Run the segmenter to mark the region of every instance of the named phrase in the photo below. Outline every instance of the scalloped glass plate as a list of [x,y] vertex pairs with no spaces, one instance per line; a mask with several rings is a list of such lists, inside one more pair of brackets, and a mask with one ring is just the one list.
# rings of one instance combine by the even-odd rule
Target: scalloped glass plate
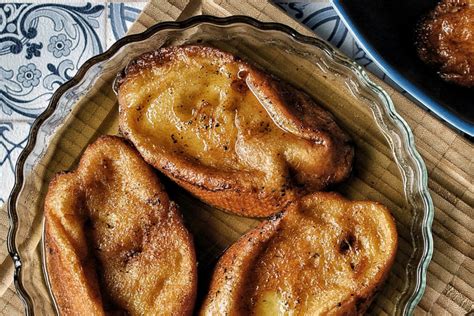
[[[407,124],[397,113],[388,94],[373,83],[361,68],[320,39],[304,36],[282,24],[262,23],[248,17],[237,16],[225,18],[199,16],[180,22],[167,22],[158,24],[141,34],[129,36],[120,40],[106,52],[87,61],[74,78],[60,87],[53,96],[47,110],[35,122],[25,149],[20,156],[16,170],[16,182],[8,203],[11,226],[8,242],[9,251],[15,262],[15,284],[28,313],[51,314],[55,312],[54,302],[48,290],[47,277],[43,272],[42,242],[43,201],[49,180],[56,172],[73,168],[85,147],[99,135],[117,133],[118,108],[112,86],[114,77],[132,59],[143,53],[163,46],[196,43],[209,44],[226,50],[254,62],[309,93],[323,106],[333,113],[337,121],[354,138],[356,149],[353,177],[335,189],[352,199],[368,199],[378,201],[389,207],[395,217],[400,238],[398,254],[390,275],[373,302],[369,311],[378,314],[410,314],[423,295],[427,269],[432,253],[431,222],[433,215],[433,208],[427,187],[427,175],[424,163],[415,148],[412,134]],[[215,262],[224,249],[255,224],[256,220],[229,215],[207,206],[191,197],[173,184],[165,181],[171,196],[181,207],[188,226],[195,236],[199,265],[200,286],[197,305],[203,295]]]

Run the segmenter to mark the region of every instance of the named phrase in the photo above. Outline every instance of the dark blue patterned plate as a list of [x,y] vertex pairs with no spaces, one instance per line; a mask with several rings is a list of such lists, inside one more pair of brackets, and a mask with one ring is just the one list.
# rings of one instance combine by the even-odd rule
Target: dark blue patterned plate
[[331,0],[335,9],[363,48],[386,74],[416,99],[430,110],[453,126],[470,136],[474,136],[474,89],[457,86],[446,82],[439,78],[435,71],[421,62],[417,56],[414,45],[414,29],[419,18],[432,9],[438,1],[434,0],[423,0],[377,1],[365,0],[351,1]]

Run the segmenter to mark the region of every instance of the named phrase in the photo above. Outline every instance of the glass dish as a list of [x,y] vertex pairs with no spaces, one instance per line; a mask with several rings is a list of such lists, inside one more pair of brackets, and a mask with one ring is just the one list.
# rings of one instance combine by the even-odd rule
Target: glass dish
[[[427,173],[424,163],[415,148],[412,132],[406,122],[398,115],[390,98],[379,86],[375,85],[357,64],[335,51],[330,45],[320,39],[304,36],[287,26],[275,23],[263,23],[248,17],[238,16],[219,18],[208,16],[197,16],[181,22],[166,22],[155,25],[142,34],[132,35],[119,40],[106,52],[87,61],[73,79],[58,88],[45,112],[39,117],[33,126],[28,142],[17,163],[15,185],[7,204],[10,218],[8,241],[9,251],[15,262],[15,284],[28,314],[53,314],[55,309],[43,270],[42,236],[43,202],[49,180],[56,172],[73,168],[85,147],[100,134],[117,134],[118,107],[112,87],[115,75],[125,67],[129,61],[143,53],[163,46],[196,43],[209,44],[226,50],[258,64],[310,94],[322,105],[333,113],[337,121],[354,139],[356,148],[353,177],[334,189],[353,199],[369,199],[381,202],[390,208],[396,220],[400,239],[396,261],[388,279],[374,300],[370,311],[377,314],[410,314],[424,294],[426,270],[432,255],[433,245],[431,234],[431,224],[434,210],[427,187]],[[198,298],[202,297],[205,286],[216,260],[225,248],[256,224],[256,220],[234,216],[218,211],[196,200],[169,182],[164,181],[172,198],[181,206],[187,225],[194,234],[199,263],[200,287]]]

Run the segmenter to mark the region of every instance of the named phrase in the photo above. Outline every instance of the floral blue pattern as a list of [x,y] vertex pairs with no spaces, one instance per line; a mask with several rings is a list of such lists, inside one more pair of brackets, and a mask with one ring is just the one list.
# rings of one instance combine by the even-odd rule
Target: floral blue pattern
[[[1,78],[11,81],[15,78],[21,89],[12,89],[5,93],[0,93],[0,102],[3,113],[13,120],[31,120],[38,116],[44,109],[53,92],[51,81],[60,85],[70,77],[60,76],[53,70],[60,69],[59,65],[68,57],[68,65],[74,64],[71,70],[74,74],[82,63],[90,57],[103,51],[103,40],[100,39],[99,32],[103,30],[104,26],[100,27],[99,20],[104,11],[105,6],[88,4],[77,6],[61,4],[0,4],[0,63],[8,75]],[[56,67],[48,67],[51,62]],[[11,76],[11,71],[16,72],[14,76]],[[45,80],[42,84],[40,89],[41,79]],[[44,46],[47,46],[47,50],[43,50]],[[12,65],[17,65],[16,70]],[[51,74],[55,79],[51,80]]]
[[17,81],[21,83],[23,87],[28,88],[33,87],[31,86],[36,87],[39,83],[39,79],[40,79],[42,75],[41,71],[37,69],[35,65],[31,63],[29,63],[29,64],[25,66],[25,65],[19,67],[17,77]]
[[34,43],[27,43],[26,46],[27,46],[26,53],[26,59],[31,59],[34,57],[40,57],[41,55],[41,51],[39,51],[43,48],[43,44],[41,43],[38,44]]
[[10,93],[14,93],[22,91],[22,86],[12,79],[14,75],[14,71],[6,69],[0,66],[0,110],[7,115],[11,115],[12,111],[3,100],[3,95]]
[[4,122],[0,121],[0,176],[1,180],[0,193],[0,206],[4,203],[8,195],[10,189],[10,185],[14,183],[9,179],[13,179],[13,174],[14,166],[19,155],[26,143],[28,138],[28,133],[31,127],[31,124],[24,122]]
[[52,36],[49,40],[48,51],[53,53],[54,57],[59,58],[64,56],[68,56],[70,54],[72,45],[72,41],[66,37],[66,34],[62,33],[57,36]]
[[107,47],[125,34],[129,26],[137,17],[146,2],[128,4],[120,3],[85,3],[69,4],[63,3],[0,3],[0,180],[0,205],[5,201],[14,180],[14,165],[19,154],[25,146],[30,127],[36,117],[43,112],[55,90],[63,83],[72,78],[82,64],[89,58],[102,52]]

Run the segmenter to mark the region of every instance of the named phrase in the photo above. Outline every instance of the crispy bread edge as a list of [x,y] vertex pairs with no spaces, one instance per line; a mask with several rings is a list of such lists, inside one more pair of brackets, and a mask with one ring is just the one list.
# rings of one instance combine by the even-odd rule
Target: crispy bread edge
[[[334,192],[318,192],[304,196],[301,200],[291,204],[287,211],[280,213],[278,217],[262,222],[258,227],[253,229],[244,235],[223,254],[216,266],[212,279],[209,292],[201,309],[200,315],[212,315],[209,309],[213,307],[214,300],[218,299],[218,295],[225,295],[220,292],[230,292],[229,296],[238,301],[242,292],[241,284],[224,286],[228,280],[234,279],[238,283],[247,278],[244,274],[248,273],[251,265],[256,253],[266,245],[277,232],[282,219],[290,212],[298,211],[299,203],[304,202],[305,199],[312,199],[315,195],[320,198],[337,199],[341,199],[345,202],[357,204],[364,204],[369,203],[376,206],[382,216],[386,219],[385,224],[389,225],[389,234],[393,239],[385,267],[379,271],[375,278],[357,295],[341,303],[335,315],[363,315],[371,303],[378,290],[388,276],[393,265],[396,256],[398,244],[398,237],[394,219],[390,212],[385,206],[380,203],[371,201],[350,201],[339,194]],[[233,306],[227,306],[226,312],[234,313]],[[246,268],[243,274],[239,270],[243,265]],[[261,231],[266,232],[261,235]]]
[[[230,295],[231,299],[225,301],[230,302],[239,301],[244,289],[241,286],[247,277],[246,275],[251,269],[259,251],[264,248],[278,230],[282,219],[288,213],[282,212],[263,222],[239,238],[239,240],[229,247],[219,260],[215,268],[211,281],[209,291],[201,308],[200,315],[232,315],[236,314],[235,306],[223,306],[219,300],[219,297]],[[237,281],[229,282],[233,280]]]
[[[305,93],[287,84],[283,84],[280,80],[228,53],[212,47],[194,45],[162,48],[156,51],[145,53],[130,63],[117,77],[116,86],[118,92],[119,105],[125,104],[125,101],[121,98],[120,87],[128,80],[139,74],[141,69],[162,65],[172,60],[176,54],[181,52],[198,55],[208,58],[219,58],[227,62],[239,62],[250,72],[254,82],[261,82],[260,89],[271,96],[271,100],[278,112],[287,116],[285,122],[291,122],[296,127],[296,131],[290,131],[300,137],[310,136],[313,141],[331,146],[341,146],[341,150],[336,150],[335,158],[341,161],[342,167],[337,174],[327,180],[323,187],[346,180],[351,174],[354,151],[350,138],[335,123],[331,114],[321,108]],[[181,161],[177,163],[169,161],[167,156],[156,157],[144,150],[140,151],[145,160],[180,185],[202,200],[211,204],[216,207],[235,214],[256,217],[265,217],[280,211],[281,207],[309,192],[324,189],[320,187],[309,190],[300,188],[291,188],[286,191],[284,197],[262,191],[255,195],[255,189],[232,179],[222,173],[203,166],[197,166],[190,162]],[[323,126],[318,130],[306,124],[312,122],[300,115],[301,111],[288,109],[283,94],[275,93],[269,93],[272,89],[269,84],[274,81],[303,100],[305,110],[314,105],[318,109],[314,111],[325,114]],[[122,106],[119,106],[119,124],[120,132],[136,145],[136,141],[128,128],[124,123]],[[198,185],[196,179],[202,180]],[[245,205],[241,205],[245,197]],[[334,137],[329,134],[334,132]]]
[[[92,304],[91,308],[87,310],[87,302],[82,301],[78,302],[75,293],[69,293],[70,284],[64,281],[71,278],[70,267],[64,264],[61,249],[58,248],[56,237],[50,226],[53,219],[53,206],[51,200],[60,181],[68,181],[66,177],[76,178],[76,173],[82,168],[85,159],[83,157],[93,150],[97,146],[101,146],[102,142],[114,142],[118,146],[122,146],[138,157],[140,156],[137,150],[129,143],[127,139],[115,136],[106,135],[100,137],[93,143],[88,146],[83,155],[76,169],[70,172],[64,172],[56,174],[50,182],[44,205],[45,223],[45,254],[46,268],[51,285],[51,291],[53,294],[60,313],[66,315],[82,315],[82,311],[88,314],[103,314],[102,306],[102,298],[99,283],[97,278],[92,280],[88,278],[89,282],[88,285],[92,284],[91,294]],[[181,225],[178,228],[182,235],[183,241],[190,252],[190,260],[192,263],[192,269],[187,277],[191,280],[190,288],[187,296],[182,298],[180,312],[184,315],[192,315],[197,293],[197,262],[193,239],[191,234],[184,225],[182,215],[179,211],[177,204],[170,200],[162,184],[157,179],[163,194],[168,199],[169,205],[169,210],[175,214]],[[96,275],[96,270],[92,265],[95,263],[89,261],[85,263],[85,269],[88,276]],[[150,175],[156,177],[151,167],[142,160],[144,165],[148,170]]]
[[[80,260],[80,258],[65,258],[61,248],[58,244],[57,236],[54,231],[65,229],[59,224],[53,225],[53,222],[58,220],[53,214],[54,206],[51,200],[57,186],[59,186],[61,181],[68,181],[67,177],[73,177],[74,173],[59,173],[51,180],[45,202],[44,210],[45,218],[45,261],[52,294],[53,294],[60,314],[67,315],[80,315],[79,311],[91,314],[103,315],[102,305],[102,296],[97,278],[92,277],[89,283],[89,288],[85,290],[91,300],[86,302],[83,301],[79,302],[75,299],[77,297],[70,292],[70,283],[73,276],[69,270],[69,266],[65,261],[68,259],[75,259]],[[92,267],[90,260],[83,261],[83,266],[84,274],[94,276],[97,272]]]

